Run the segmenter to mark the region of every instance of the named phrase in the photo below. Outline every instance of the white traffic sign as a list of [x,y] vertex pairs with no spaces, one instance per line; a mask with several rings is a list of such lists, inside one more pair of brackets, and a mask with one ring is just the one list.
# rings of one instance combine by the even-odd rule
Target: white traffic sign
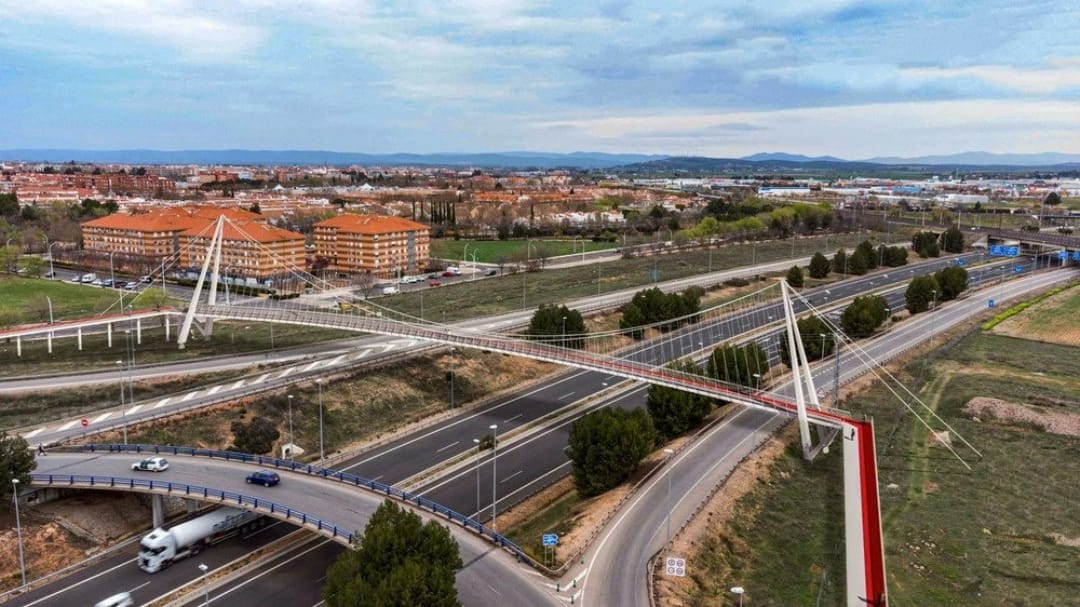
[[667,576],[684,577],[686,574],[686,563],[684,558],[674,557],[666,557],[665,562],[665,572]]

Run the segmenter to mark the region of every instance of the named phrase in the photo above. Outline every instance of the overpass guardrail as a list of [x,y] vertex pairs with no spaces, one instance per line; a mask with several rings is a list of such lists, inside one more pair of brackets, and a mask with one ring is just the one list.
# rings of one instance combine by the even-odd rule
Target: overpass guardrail
[[[287,470],[349,484],[414,506],[442,516],[513,554],[516,559],[540,571],[546,570],[514,542],[478,521],[426,498],[383,483],[353,474],[310,464],[268,456],[184,446],[100,444],[65,447],[65,451],[100,453],[119,453],[183,455],[253,464]],[[62,484],[65,478],[70,485],[88,486],[103,485],[111,489],[123,487],[185,491],[185,495],[210,499],[228,500],[239,505],[249,505],[256,508],[271,508],[271,513],[284,512],[287,518],[300,519],[307,525],[318,525],[318,531],[329,530],[335,538],[346,538],[351,543],[354,538],[352,532],[342,532],[340,528],[317,517],[267,500],[215,489],[179,483],[119,477],[32,473],[31,478],[33,483]]]

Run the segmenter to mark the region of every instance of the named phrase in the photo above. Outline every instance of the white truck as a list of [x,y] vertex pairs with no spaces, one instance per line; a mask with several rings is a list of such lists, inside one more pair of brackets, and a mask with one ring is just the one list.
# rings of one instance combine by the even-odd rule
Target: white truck
[[199,554],[203,548],[231,536],[236,533],[254,530],[262,524],[262,516],[256,513],[238,508],[220,508],[189,521],[176,525],[169,529],[156,528],[141,540],[138,561],[139,567],[148,573],[154,573],[165,568],[175,561]]

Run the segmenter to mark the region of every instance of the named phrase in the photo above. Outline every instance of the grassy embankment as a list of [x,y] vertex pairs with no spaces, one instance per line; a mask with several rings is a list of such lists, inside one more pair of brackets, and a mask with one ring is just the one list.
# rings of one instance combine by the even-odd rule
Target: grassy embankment
[[[1029,423],[977,418],[963,408],[974,397],[994,397],[1038,411],[1057,411],[1080,417],[1080,383],[1076,371],[1077,348],[996,335],[971,334],[906,367],[901,375],[928,405],[982,452],[982,459],[961,451],[974,468],[969,472],[931,437],[926,430],[883,389],[875,387],[848,400],[845,409],[871,414],[876,420],[887,566],[891,603],[910,605],[1066,605],[1080,595],[1080,530],[1074,506],[1080,498],[1079,437],[1046,432]],[[686,595],[693,605],[730,605],[727,587],[743,584],[758,605],[815,605],[820,590],[825,605],[842,604],[844,594],[841,459],[838,449],[808,465],[792,446],[760,487],[742,500],[726,532],[706,537],[689,564],[695,585]],[[824,570],[826,586],[819,588]]]

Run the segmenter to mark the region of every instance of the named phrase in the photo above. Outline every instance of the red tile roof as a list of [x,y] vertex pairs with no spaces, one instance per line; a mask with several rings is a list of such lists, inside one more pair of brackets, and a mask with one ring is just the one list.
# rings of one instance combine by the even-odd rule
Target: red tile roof
[[369,234],[380,234],[393,232],[426,231],[428,226],[402,217],[367,215],[362,215],[350,213],[345,213],[315,224],[316,228],[322,227],[335,228],[342,232],[349,232]]

